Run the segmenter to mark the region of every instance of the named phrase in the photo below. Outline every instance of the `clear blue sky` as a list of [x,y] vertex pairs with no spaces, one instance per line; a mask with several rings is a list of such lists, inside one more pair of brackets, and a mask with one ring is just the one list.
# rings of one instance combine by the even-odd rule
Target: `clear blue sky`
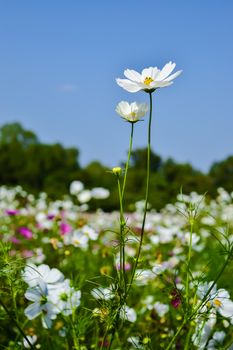
[[[233,153],[233,0],[116,0],[83,1],[75,0],[42,0],[38,1],[24,0],[17,1],[1,0],[0,7],[0,123],[19,121],[23,126],[36,132],[42,142],[60,142],[67,146],[79,147],[81,164],[84,165],[93,160],[99,160],[103,163],[110,166],[116,165],[126,157],[130,125],[115,114],[115,106],[120,100],[137,101],[147,101],[148,95],[143,93],[131,94],[121,89],[115,82],[116,77],[123,77],[124,69],[129,68],[141,71],[144,67],[153,66],[161,67],[170,60],[177,62],[177,69],[183,69],[183,73],[175,82],[173,86],[161,89],[154,95],[155,111],[153,122],[153,150],[165,157],[171,157],[180,162],[190,162],[199,169],[207,170],[212,162],[220,160]],[[134,147],[142,147],[146,145],[147,122],[136,124],[135,140]]]

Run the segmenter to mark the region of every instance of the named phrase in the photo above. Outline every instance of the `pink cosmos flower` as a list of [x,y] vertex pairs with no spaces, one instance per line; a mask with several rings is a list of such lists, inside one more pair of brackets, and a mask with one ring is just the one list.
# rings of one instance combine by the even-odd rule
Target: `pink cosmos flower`
[[18,231],[21,235],[27,239],[31,239],[33,236],[33,234],[31,230],[26,227],[20,227],[18,230]]
[[60,231],[61,235],[65,235],[70,233],[72,231],[72,227],[67,223],[65,222],[61,222],[60,227]]

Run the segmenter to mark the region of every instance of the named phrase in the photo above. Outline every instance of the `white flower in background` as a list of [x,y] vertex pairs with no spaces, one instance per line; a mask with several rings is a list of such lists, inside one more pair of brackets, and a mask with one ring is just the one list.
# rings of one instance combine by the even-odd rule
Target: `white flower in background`
[[148,92],[153,92],[155,89],[168,86],[172,84],[174,79],[180,75],[182,71],[181,70],[171,75],[170,75],[174,69],[177,64],[170,62],[164,66],[162,70],[160,70],[156,67],[152,67],[146,68],[142,70],[141,74],[134,70],[130,70],[128,69],[124,71],[124,74],[127,79],[116,79],[117,84],[129,92],[137,92],[141,90]]
[[82,229],[78,229],[80,230],[75,230],[72,234],[66,235],[63,237],[65,246],[66,245],[72,245],[75,247],[79,247],[83,249],[85,249],[88,247],[88,243],[89,239],[88,235],[83,232]]
[[[134,346],[134,348],[139,349],[144,349],[144,345],[142,344],[140,344],[140,338],[138,337],[130,337],[126,340]],[[130,349],[132,349],[131,347]]]
[[91,190],[91,194],[92,198],[97,199],[104,199],[108,198],[110,194],[109,190],[101,187],[96,187]]
[[213,334],[212,339],[208,342],[207,349],[210,350],[214,350],[219,349],[224,340],[224,339],[226,335],[227,334],[223,331],[218,331]]
[[197,324],[195,332],[192,337],[193,344],[199,349],[197,350],[202,350],[206,349],[206,344],[209,338],[216,323],[216,317],[215,313],[211,313],[210,315],[209,313],[209,317],[206,321],[206,319],[202,320],[203,319],[197,319]]
[[76,291],[73,287],[70,286],[70,281],[71,280],[67,279],[66,280],[59,284],[58,284],[56,289],[52,291],[51,292],[53,300],[56,305],[58,309],[63,315],[68,316],[66,315],[71,315],[74,310],[80,305],[81,293],[80,291]]
[[153,309],[155,309],[155,310],[159,316],[160,317],[162,318],[169,310],[169,306],[167,304],[159,303],[161,302],[157,302],[153,305]]
[[37,266],[33,264],[27,264],[24,271],[22,274],[23,280],[27,283],[29,287],[34,287],[39,286],[43,288],[48,285],[52,287],[57,284],[55,283],[61,282],[64,280],[64,276],[58,269],[54,268],[50,269],[51,268],[47,265],[43,264],[39,266]]
[[[208,296],[206,305],[213,308],[214,309],[222,316],[230,319],[231,324],[233,324],[233,303],[230,299],[230,295],[229,294],[225,289],[221,289],[217,290],[216,284],[212,289]],[[208,284],[207,282],[199,286],[197,290],[197,294],[200,299],[203,299],[211,286],[212,286],[213,282],[209,282]]]
[[133,323],[134,322],[136,321],[137,317],[137,315],[134,309],[129,307],[125,305],[125,307],[124,305],[120,311],[120,317],[124,320],[126,320]]
[[46,215],[44,212],[38,212],[35,217],[36,220],[40,228],[44,229],[48,229],[48,230],[52,228],[53,226],[53,221],[48,219],[47,213]]
[[83,233],[84,234],[90,239],[93,240],[97,240],[98,236],[98,233],[91,227],[87,225],[84,225],[81,229],[81,230]]
[[80,193],[82,190],[83,192],[84,186],[84,184],[80,181],[73,181],[70,185],[70,192],[72,195],[76,195]]
[[86,203],[90,201],[92,197],[92,194],[90,190],[84,190],[78,194],[77,197],[79,202],[82,203]]
[[24,312],[26,316],[30,321],[40,315],[42,315],[42,323],[45,328],[50,328],[52,324],[52,320],[56,318],[59,311],[54,303],[49,300],[49,298],[48,289],[46,285],[41,285],[40,287],[30,288],[26,291],[25,295],[26,299],[27,299],[33,302],[33,303],[28,306],[25,310]]
[[140,120],[140,118],[144,117],[148,110],[148,106],[146,103],[142,103],[140,104],[136,102],[134,102],[130,104],[129,103],[125,101],[121,101],[117,106],[116,108],[116,112],[124,119],[129,122],[134,123]]
[[105,288],[101,287],[96,288],[91,291],[92,296],[96,299],[110,300],[111,299],[114,297],[114,294],[112,290],[111,285],[109,288]]
[[[28,335],[26,336],[28,337],[26,337],[31,344],[33,345],[35,344],[37,340],[37,336],[35,335],[32,336]],[[23,342],[23,346],[26,348],[31,348],[29,344],[28,343],[24,337]]]
[[147,283],[155,278],[155,277],[154,273],[150,270],[146,270],[138,269],[136,271],[135,278],[135,282],[138,286],[142,286],[147,284]]

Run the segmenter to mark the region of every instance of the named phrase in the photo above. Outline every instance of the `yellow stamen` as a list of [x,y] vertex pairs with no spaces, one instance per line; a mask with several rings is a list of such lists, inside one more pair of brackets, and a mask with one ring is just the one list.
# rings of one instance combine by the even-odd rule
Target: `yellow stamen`
[[215,306],[220,307],[222,303],[220,303],[222,302],[217,299],[216,298],[213,302]]
[[146,77],[144,81],[144,85],[145,84],[149,86],[151,82],[155,81],[150,77]]

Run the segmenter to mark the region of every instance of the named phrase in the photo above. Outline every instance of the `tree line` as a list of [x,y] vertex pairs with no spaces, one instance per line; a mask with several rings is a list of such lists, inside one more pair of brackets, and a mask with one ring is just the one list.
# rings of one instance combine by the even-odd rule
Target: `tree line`
[[[53,199],[59,198],[68,193],[70,184],[74,180],[79,180],[83,182],[86,188],[101,187],[107,188],[111,193],[109,197],[101,202],[101,207],[107,211],[118,209],[118,194],[115,177],[110,173],[108,168],[98,161],[93,161],[85,167],[81,167],[79,161],[79,151],[76,147],[66,148],[60,144],[47,144],[41,143],[36,134],[30,130],[26,130],[18,123],[4,124],[0,129],[0,185],[16,186],[20,185],[29,192],[36,194],[42,191],[46,192]],[[159,209],[168,203],[173,203],[182,187],[183,194],[195,191],[201,194],[205,193],[211,197],[215,196],[218,187],[224,187],[228,192],[233,192],[233,155],[224,160],[213,164],[207,174],[195,169],[190,163],[178,163],[171,158],[165,160],[152,151],[151,156],[151,181],[150,202],[153,208]],[[146,170],[147,149],[134,149],[132,154],[125,196],[125,204],[128,210],[133,210],[135,202],[144,198],[144,194],[146,182]],[[90,208],[94,210],[98,207],[99,203],[93,200],[90,204]],[[124,162],[120,165],[124,168]]]

